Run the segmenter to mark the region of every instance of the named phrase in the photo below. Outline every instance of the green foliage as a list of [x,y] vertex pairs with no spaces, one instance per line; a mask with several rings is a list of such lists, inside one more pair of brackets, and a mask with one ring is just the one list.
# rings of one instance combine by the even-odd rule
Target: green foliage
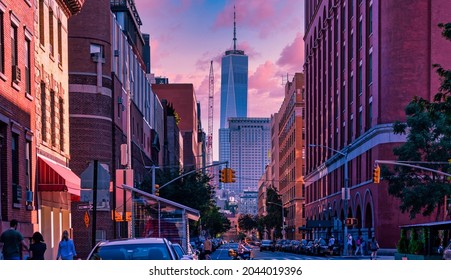
[[[209,215],[215,215],[214,210],[216,206],[214,202],[214,190],[210,183],[211,178],[201,172],[195,172],[177,180],[170,184],[160,189],[160,197],[176,202],[200,211],[201,220]],[[166,169],[156,172],[155,182],[161,186],[181,175],[184,172],[174,169]],[[151,193],[151,178],[146,177],[140,185],[139,188],[144,191]],[[190,220],[190,228],[193,234],[197,234],[199,227],[199,223],[194,223]],[[213,223],[215,228],[210,230],[217,232],[222,230],[216,229],[217,221]]]
[[399,242],[398,240],[397,249],[398,253],[408,253],[409,245],[409,241],[407,237],[407,234],[405,229],[401,229],[401,236]]
[[245,215],[240,215],[238,219],[238,224],[240,229],[246,231],[250,231],[256,228],[257,226],[257,222],[255,218],[250,214],[243,214]]
[[[405,111],[407,117],[405,122],[395,122],[393,128],[394,134],[406,134],[407,141],[402,145],[393,149],[394,155],[398,157],[398,161],[439,162],[447,162],[451,157],[451,71],[443,69],[440,65],[434,65],[441,80],[441,86],[433,101],[426,100],[420,97],[415,96],[411,102],[406,106]],[[451,188],[443,176],[415,168],[397,165],[391,170],[383,167],[381,176],[389,182],[389,194],[400,199],[400,208],[402,212],[408,212],[412,220],[418,214],[428,216],[443,205],[443,196],[451,194]],[[448,164],[428,164],[424,167],[449,173]],[[450,24],[440,25],[444,28],[443,35],[451,40]]]
[[419,236],[417,231],[416,229],[412,229],[411,233],[411,237],[408,249],[410,249],[407,251],[411,254],[423,254],[424,252],[424,235]]
[[217,236],[228,231],[231,227],[231,225],[230,221],[223,213],[219,212],[219,208],[217,207],[212,207],[202,217],[202,222],[207,229],[208,229],[210,235],[213,236]]

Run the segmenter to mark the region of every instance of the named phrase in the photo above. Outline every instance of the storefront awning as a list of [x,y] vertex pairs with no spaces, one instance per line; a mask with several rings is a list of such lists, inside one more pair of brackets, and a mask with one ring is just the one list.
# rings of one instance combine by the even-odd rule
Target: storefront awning
[[68,192],[73,195],[80,196],[80,186],[81,182],[80,178],[67,167],[56,162],[42,155],[38,155],[38,191],[55,192]]

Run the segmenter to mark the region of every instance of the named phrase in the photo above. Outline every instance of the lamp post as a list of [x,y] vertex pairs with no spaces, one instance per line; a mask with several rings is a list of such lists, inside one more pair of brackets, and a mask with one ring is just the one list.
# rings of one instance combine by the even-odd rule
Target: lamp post
[[285,223],[284,222],[285,218],[284,213],[284,208],[282,204],[271,202],[267,202],[267,204],[271,204],[276,205],[281,207],[282,211],[281,210],[282,214],[282,239],[286,239]]
[[344,255],[348,255],[348,251],[346,242],[347,242],[348,229],[346,224],[346,220],[348,216],[348,198],[349,200],[348,193],[348,183],[349,179],[348,175],[348,149],[346,149],[346,152],[342,152],[334,149],[327,146],[314,144],[309,144],[309,147],[320,147],[328,149],[339,154],[343,156],[345,160],[344,165],[344,218],[344,222],[343,220],[344,228],[343,244],[344,250]]

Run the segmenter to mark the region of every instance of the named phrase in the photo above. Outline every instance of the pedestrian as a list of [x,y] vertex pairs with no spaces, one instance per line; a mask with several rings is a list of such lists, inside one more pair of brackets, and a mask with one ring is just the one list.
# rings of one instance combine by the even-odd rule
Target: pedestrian
[[333,255],[333,248],[335,244],[335,240],[334,235],[331,235],[330,239],[329,240],[328,245],[330,253],[330,255]]
[[0,237],[0,241],[3,242],[3,246],[2,253],[5,260],[20,260],[23,258],[22,249],[28,250],[28,247],[25,242],[23,236],[17,229],[18,221],[13,218],[10,222],[10,228],[3,232]]
[[361,235],[359,235],[356,241],[356,249],[355,254],[356,256],[359,251],[361,255],[362,257],[363,255],[363,246],[362,248],[363,243],[363,239]]
[[206,260],[210,260],[211,258],[210,259],[210,255],[212,252],[212,243],[209,237],[206,237],[205,241],[204,242],[204,246],[205,258]]
[[64,230],[63,232],[61,241],[59,242],[58,251],[56,259],[58,260],[61,257],[62,260],[72,260],[76,258],[76,253],[74,244],[73,240],[69,238],[68,230]]
[[353,247],[353,240],[354,242],[352,235],[350,234],[348,234],[347,239],[347,243],[348,255],[350,256],[352,255]]
[[379,245],[375,237],[372,237],[372,239],[370,243],[371,257],[370,259],[372,260],[376,260],[377,256],[377,252],[379,248]]
[[47,248],[42,235],[40,232],[35,232],[32,237],[33,242],[30,246],[31,257],[29,258],[32,260],[44,260],[44,254]]

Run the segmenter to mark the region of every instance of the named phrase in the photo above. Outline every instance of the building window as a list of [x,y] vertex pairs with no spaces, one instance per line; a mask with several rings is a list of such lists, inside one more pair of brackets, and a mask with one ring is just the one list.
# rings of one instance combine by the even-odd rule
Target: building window
[[31,142],[27,140],[26,142],[26,146],[25,153],[26,153],[25,157],[26,183],[27,190],[31,190],[32,183],[31,182],[31,159],[30,155],[32,154],[31,147]]
[[339,32],[338,34],[339,26],[339,20],[338,16],[335,16],[334,32],[335,39],[335,43],[339,42],[338,41],[338,36]]
[[42,141],[46,142],[47,140],[47,131],[46,112],[47,114],[46,107],[46,86],[44,82],[41,82],[40,88],[41,92],[41,133]]
[[52,89],[50,92],[50,117],[51,141],[53,146],[56,146],[56,118],[55,97],[55,93]]
[[62,64],[62,48],[63,50],[62,43],[62,24],[61,20],[58,20],[57,41],[58,39],[58,58],[57,56],[58,62],[61,66]]
[[14,24],[12,24],[11,27],[11,63],[13,67],[18,65],[18,53],[17,34],[17,26]]
[[64,128],[64,102],[63,98],[60,97],[59,100],[59,134],[60,150],[63,151],[64,151],[65,147],[64,142],[65,129]]
[[354,0],[349,0],[349,17],[352,18],[354,14]]
[[346,27],[346,6],[342,6],[341,21],[341,26],[342,24],[341,29],[343,31],[345,31]]
[[358,87],[359,95],[361,95],[363,90],[363,85],[362,64],[360,64],[359,67],[359,74],[358,72],[359,78],[358,76],[359,80],[358,85],[359,85]]
[[4,16],[4,11],[0,10],[0,73],[5,73],[4,64],[4,30],[3,26]]
[[39,0],[39,36],[40,44],[44,46],[45,44],[45,34],[44,15],[44,0]]
[[342,59],[341,67],[343,72],[345,70],[346,60],[345,53],[346,55],[346,46],[344,43],[342,47],[342,52],[341,57],[342,55],[341,61]]
[[25,90],[27,94],[31,94],[31,41],[28,39],[26,39],[25,42],[25,86]]
[[349,60],[351,61],[353,59],[353,55],[354,51],[353,50],[354,36],[353,32],[351,32],[349,42]]
[[49,9],[49,46],[50,55],[53,57],[54,55],[54,17],[53,10],[51,9]]
[[372,6],[373,5],[369,6],[368,17],[368,34],[371,35],[373,31],[373,11]]
[[368,118],[367,129],[371,128],[372,124],[372,102],[370,102],[368,106]]
[[340,108],[343,113],[345,111],[346,97],[345,99],[346,90],[346,86],[347,85],[343,84],[340,98],[341,100],[341,108]]
[[358,39],[359,49],[362,48],[363,44],[362,35],[363,37],[363,25],[362,20],[359,21],[358,32]]
[[16,185],[19,185],[19,135],[14,133],[13,132],[12,137],[11,147],[12,155],[11,153],[12,159],[12,183]]
[[363,127],[362,113],[362,110],[360,110],[358,116],[358,122],[359,126],[358,131],[359,135],[362,131]]
[[373,73],[372,64],[372,53],[369,54],[368,63],[368,83],[369,85],[372,84],[372,71]]

